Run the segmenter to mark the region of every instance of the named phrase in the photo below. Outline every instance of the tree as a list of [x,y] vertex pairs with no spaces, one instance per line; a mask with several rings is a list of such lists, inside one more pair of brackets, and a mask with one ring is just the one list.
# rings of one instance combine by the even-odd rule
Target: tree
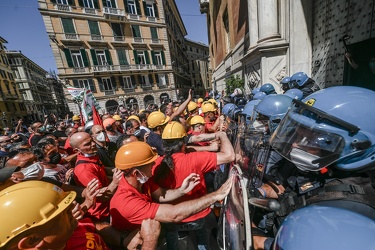
[[225,90],[227,95],[229,95],[234,92],[234,91],[236,88],[240,88],[243,92],[244,86],[244,80],[238,75],[234,75],[236,76],[231,75],[230,78],[225,79]]

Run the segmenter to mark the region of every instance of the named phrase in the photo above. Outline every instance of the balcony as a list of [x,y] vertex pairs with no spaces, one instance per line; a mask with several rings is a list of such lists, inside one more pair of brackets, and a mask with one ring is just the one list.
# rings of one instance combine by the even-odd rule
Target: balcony
[[133,40],[134,43],[143,43],[143,38],[139,37],[134,37]]
[[152,70],[154,65],[148,64],[133,64],[131,65],[96,65],[91,67],[92,71],[95,72],[111,72],[120,71],[139,70]]
[[157,44],[161,43],[159,42],[161,41],[157,38],[152,38],[151,42],[152,40],[152,43]]
[[55,9],[56,9],[60,11],[66,11],[71,12],[72,10],[71,11],[71,6],[63,4],[57,4],[55,5]]
[[125,93],[131,93],[135,92],[135,88],[133,87],[131,88],[122,88]]
[[153,68],[157,70],[164,70],[165,69],[165,65],[153,65]]
[[73,73],[89,73],[89,68],[85,67],[77,67],[73,68]]
[[98,42],[99,40],[99,42],[103,41],[103,36],[101,35],[95,35],[91,34],[91,41]]
[[113,88],[112,90],[104,90],[104,95],[107,95],[105,96],[110,95],[115,95],[115,91],[116,92]]
[[114,36],[113,39],[114,42],[124,42],[125,41],[125,37],[123,36]]
[[141,88],[146,91],[148,90],[152,90],[152,85],[150,84],[143,84],[142,83]]
[[88,14],[97,14],[97,10],[93,8],[88,8],[84,7],[83,9],[82,7],[82,12]]
[[135,20],[139,20],[139,16],[136,14],[130,14],[132,13],[128,14],[128,19]]
[[156,17],[152,17],[151,16],[147,17],[147,20],[151,22],[156,22],[157,21]]
[[103,10],[104,16],[106,19],[122,21],[125,21],[125,11],[122,9],[113,8],[107,7],[103,7]]
[[164,84],[159,84],[157,85],[159,89],[164,89],[168,87],[168,85]]
[[79,35],[77,34],[63,34],[63,40],[69,40],[78,41],[79,39]]

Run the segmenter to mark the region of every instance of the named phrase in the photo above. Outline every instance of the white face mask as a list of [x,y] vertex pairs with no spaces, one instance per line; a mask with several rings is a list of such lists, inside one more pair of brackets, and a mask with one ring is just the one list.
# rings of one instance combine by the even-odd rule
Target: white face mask
[[149,177],[145,176],[141,171],[137,170],[138,172],[142,177],[137,177],[137,180],[142,184],[146,183],[148,181]]
[[104,132],[99,133],[96,137],[96,140],[100,142],[105,142],[106,140],[106,138]]
[[44,168],[39,164],[41,163],[37,162],[27,167],[20,170],[24,175],[24,179],[22,180],[39,180],[43,177],[44,173]]
[[296,148],[292,148],[291,152],[290,153],[290,158],[293,163],[301,170],[306,171],[319,171],[322,167],[318,166],[321,164],[317,163],[313,164],[312,161],[313,161],[320,158],[320,157],[309,153],[303,150]]

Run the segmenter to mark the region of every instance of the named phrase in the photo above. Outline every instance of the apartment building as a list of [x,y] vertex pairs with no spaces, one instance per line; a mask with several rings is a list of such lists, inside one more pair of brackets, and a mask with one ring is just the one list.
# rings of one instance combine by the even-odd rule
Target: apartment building
[[[121,106],[131,109],[142,109],[153,103],[159,105],[164,98],[176,99],[176,89],[171,52],[169,45],[169,35],[167,29],[164,5],[169,6],[175,4],[173,0],[102,0],[39,0],[39,9],[44,21],[57,66],[59,78],[71,86],[89,89],[93,92],[101,107],[108,112],[114,112]],[[78,113],[78,107],[66,92],[69,108],[73,113]]]
[[25,118],[27,115],[26,108],[19,93],[14,76],[12,69],[7,56],[5,44],[8,43],[4,38],[0,37],[0,120],[1,118],[0,125],[2,128],[13,125],[20,118]]
[[44,121],[44,116],[52,113],[59,114],[63,110],[56,106],[56,101],[53,97],[54,93],[47,79],[47,71],[46,71],[30,59],[24,55],[23,55],[21,51],[14,50],[6,51],[9,64],[14,74],[15,82],[19,91],[18,99],[21,111],[26,111],[28,119],[32,121]]
[[206,91],[212,90],[212,86],[211,77],[212,73],[211,70],[211,66],[208,46],[203,43],[190,40],[185,38],[185,42],[187,50],[188,57],[189,63],[189,70],[191,82],[191,86],[195,89],[194,94],[201,97],[205,96]]

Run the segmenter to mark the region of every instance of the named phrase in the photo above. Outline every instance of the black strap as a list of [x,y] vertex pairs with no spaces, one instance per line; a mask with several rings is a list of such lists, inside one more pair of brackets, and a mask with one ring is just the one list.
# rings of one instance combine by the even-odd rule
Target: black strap
[[326,192],[348,192],[352,194],[365,194],[365,192],[363,188],[361,186],[348,184],[340,184],[338,185],[326,186],[318,189],[317,192],[318,195],[325,195]]

